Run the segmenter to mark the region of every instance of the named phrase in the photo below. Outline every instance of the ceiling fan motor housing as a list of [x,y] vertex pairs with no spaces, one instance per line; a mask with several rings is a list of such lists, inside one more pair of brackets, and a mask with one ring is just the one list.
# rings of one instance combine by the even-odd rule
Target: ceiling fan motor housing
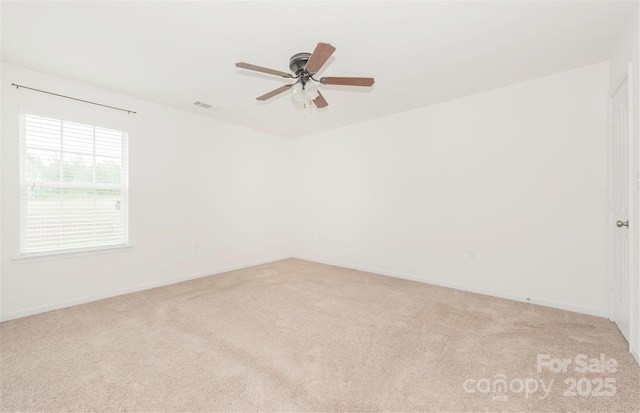
[[301,71],[303,71],[308,61],[311,56],[311,53],[297,53],[291,57],[289,66],[291,70],[297,77]]

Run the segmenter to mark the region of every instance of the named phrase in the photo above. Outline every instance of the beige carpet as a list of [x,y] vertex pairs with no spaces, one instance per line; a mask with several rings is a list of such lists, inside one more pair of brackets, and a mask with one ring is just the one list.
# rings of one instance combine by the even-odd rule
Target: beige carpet
[[[612,322],[599,318],[299,260],[290,259],[1,323],[0,409],[6,411],[274,411],[639,411],[640,370],[627,351],[627,344]],[[552,368],[560,366],[556,359],[568,358],[567,372],[552,373],[547,366],[537,373],[537,356],[549,361]],[[595,372],[576,372],[582,365],[582,353]],[[600,366],[601,353],[607,361]],[[497,380],[505,379],[506,389]]]

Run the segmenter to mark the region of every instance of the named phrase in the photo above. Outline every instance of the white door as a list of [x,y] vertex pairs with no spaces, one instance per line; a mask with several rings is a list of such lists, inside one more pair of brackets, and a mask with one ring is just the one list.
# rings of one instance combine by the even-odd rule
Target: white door
[[629,229],[630,183],[630,151],[629,104],[629,82],[628,77],[614,93],[610,101],[611,151],[611,175],[610,197],[611,218],[610,222],[612,234],[611,259],[612,319],[629,342],[630,320],[629,300],[630,296],[630,233]]

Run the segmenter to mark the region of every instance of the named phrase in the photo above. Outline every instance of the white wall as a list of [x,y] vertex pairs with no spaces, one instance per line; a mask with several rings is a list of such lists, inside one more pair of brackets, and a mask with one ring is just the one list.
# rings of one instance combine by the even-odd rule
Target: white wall
[[[197,275],[293,255],[478,291],[605,316],[608,310],[606,263],[606,106],[610,65],[603,63],[291,141],[5,64],[2,65],[1,270],[1,310],[5,319]],[[20,105],[49,107],[130,124],[131,241],[136,245],[130,252],[15,265],[11,258],[18,255],[18,152],[17,115]],[[11,81],[139,111],[137,115],[125,115],[8,86]],[[477,259],[467,259],[468,249],[476,250]],[[195,241],[200,243],[199,253],[192,250]]]
[[[1,96],[2,100],[1,203],[1,319],[7,319],[167,282],[181,278],[208,274],[222,270],[290,256],[288,235],[283,229],[287,226],[290,165],[290,142],[285,139],[220,122],[215,120],[2,63]],[[18,137],[18,111],[21,106],[43,108],[123,125],[130,128],[130,238],[135,247],[126,252],[42,262],[15,264],[11,259],[19,255]],[[15,83],[138,111],[131,115],[22,89],[16,90],[9,83]],[[193,251],[195,241],[201,245],[198,252]]]
[[[633,122],[632,131],[634,162],[634,169],[633,174],[640,179],[640,125],[639,121],[640,105],[640,17],[640,9],[636,3],[636,10],[629,18],[621,36],[614,49],[611,57],[610,76],[610,91],[613,92],[628,71],[628,63],[632,63],[632,71],[631,75],[633,87]],[[636,190],[632,192],[632,204],[630,220],[632,227],[632,237],[633,243],[632,250],[636,252],[632,259],[632,273],[631,286],[633,298],[630,302],[632,305],[630,317],[630,344],[632,352],[640,364],[640,221],[640,205],[639,192],[636,185]]]
[[[607,62],[295,140],[294,145],[294,256],[400,276],[535,302],[602,316],[608,315],[608,287],[606,261],[606,111],[609,71]],[[468,259],[468,249],[475,249],[476,259]]]

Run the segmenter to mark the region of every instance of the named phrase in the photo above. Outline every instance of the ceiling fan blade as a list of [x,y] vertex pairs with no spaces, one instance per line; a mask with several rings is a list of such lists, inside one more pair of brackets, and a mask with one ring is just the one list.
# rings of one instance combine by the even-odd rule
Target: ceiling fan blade
[[315,99],[313,101],[317,108],[323,108],[328,106],[328,104],[323,95],[318,91],[318,97]]
[[236,67],[255,71],[270,74],[287,78],[292,78],[293,76],[288,73],[267,68],[255,65],[242,62],[239,62],[235,64]]
[[331,56],[336,49],[331,44],[325,43],[319,43],[309,59],[305,67],[305,70],[310,73],[317,73],[320,69],[326,62]]
[[278,88],[274,90],[256,98],[256,100],[263,101],[264,101],[273,97],[290,89],[293,85],[294,84],[289,84],[291,85],[285,85]]
[[320,79],[321,84],[334,85],[360,86],[371,86],[375,83],[374,78],[364,77],[324,77]]

